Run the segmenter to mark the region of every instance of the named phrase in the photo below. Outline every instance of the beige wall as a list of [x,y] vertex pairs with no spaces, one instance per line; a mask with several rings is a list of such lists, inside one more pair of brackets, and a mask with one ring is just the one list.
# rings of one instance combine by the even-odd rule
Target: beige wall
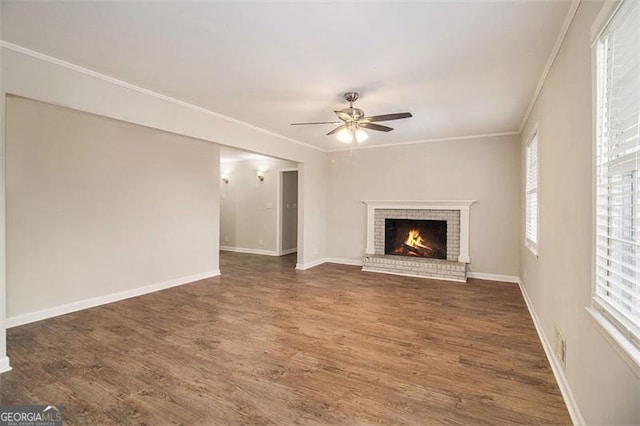
[[602,3],[582,1],[562,47],[522,135],[523,147],[534,128],[538,125],[539,166],[539,258],[534,257],[521,241],[521,275],[524,285],[549,342],[553,342],[554,327],[558,327],[566,337],[567,345],[566,378],[580,411],[588,424],[640,424],[640,380],[598,331],[585,308],[590,305],[592,256],[592,101],[590,29]]
[[[225,248],[263,252],[267,254],[276,254],[277,249],[278,201],[279,170],[296,168],[298,164],[276,159],[263,159],[221,163],[221,172],[229,175],[229,183],[220,182],[220,246]],[[258,181],[256,173],[258,169],[266,170],[264,181]]]
[[67,64],[36,54],[2,47],[3,73],[3,88],[8,93],[128,122],[200,139],[299,163],[300,187],[300,220],[298,224],[298,261],[300,267],[305,268],[318,263],[325,257],[326,153],[314,148],[200,108]]
[[304,220],[298,220],[298,263],[295,268],[305,269],[314,266],[323,262],[326,254],[326,243],[329,230],[327,223],[327,205],[329,196],[327,189],[328,173],[326,156],[322,162],[317,161],[300,163],[298,167],[298,186],[299,200],[298,207],[303,213],[298,216]]
[[21,98],[7,97],[7,298],[8,318],[97,297],[201,274],[212,275],[218,271],[218,209],[219,149],[214,144]]
[[366,209],[361,200],[476,200],[470,215],[470,254],[472,262],[468,268],[474,272],[517,276],[519,268],[518,240],[520,219],[519,197],[520,155],[519,139],[516,135],[462,140],[456,140],[383,148],[336,152],[330,155],[328,188],[329,198],[327,225],[330,231],[328,237],[328,257],[358,261],[362,258],[366,244]]
[[[6,271],[6,257],[5,210],[5,160],[4,156],[5,146],[5,94],[2,83],[3,79],[2,62],[2,49],[0,49],[0,372],[6,371],[10,369],[9,360],[6,354],[6,275],[4,271]],[[0,5],[0,34],[2,34],[1,15],[2,8]]]

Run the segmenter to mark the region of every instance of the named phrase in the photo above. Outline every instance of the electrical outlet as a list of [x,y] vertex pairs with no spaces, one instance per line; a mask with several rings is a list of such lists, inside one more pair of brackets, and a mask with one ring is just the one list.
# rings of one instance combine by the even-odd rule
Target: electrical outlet
[[561,364],[563,369],[566,369],[566,356],[567,346],[565,337],[557,327],[555,327],[555,354],[557,358]]
[[259,245],[262,246],[263,245],[263,241],[261,238],[259,241]]
[[316,247],[314,250],[314,254],[316,254],[316,256],[319,252],[319,249]]
[[228,235],[225,235],[224,237],[224,241],[227,242],[229,241],[229,239]]

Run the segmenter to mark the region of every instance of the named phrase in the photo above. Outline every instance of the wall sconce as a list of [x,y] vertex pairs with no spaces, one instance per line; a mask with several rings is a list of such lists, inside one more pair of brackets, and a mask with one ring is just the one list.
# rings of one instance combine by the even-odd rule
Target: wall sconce
[[261,182],[264,181],[264,171],[258,170],[257,169],[257,174],[256,172],[257,177]]
[[227,174],[221,174],[221,178],[224,183],[227,184],[229,183],[229,175]]

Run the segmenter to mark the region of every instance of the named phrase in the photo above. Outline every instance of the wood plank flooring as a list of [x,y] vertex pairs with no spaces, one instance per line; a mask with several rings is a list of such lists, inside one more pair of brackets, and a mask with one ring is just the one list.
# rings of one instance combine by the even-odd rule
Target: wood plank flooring
[[467,284],[366,273],[353,266],[323,265],[307,271],[294,271],[295,255],[278,258],[223,252],[220,257],[223,276],[7,330],[8,348],[13,370],[0,376],[0,403],[5,404],[61,404],[67,424],[378,424],[570,424],[569,416],[517,285],[470,279]]

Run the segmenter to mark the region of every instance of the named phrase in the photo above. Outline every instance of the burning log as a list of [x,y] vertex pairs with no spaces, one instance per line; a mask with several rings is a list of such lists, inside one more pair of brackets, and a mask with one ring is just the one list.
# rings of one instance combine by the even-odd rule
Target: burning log
[[420,248],[410,246],[404,243],[402,245],[402,251],[406,253],[407,252],[409,252],[419,256],[422,256],[422,250],[420,250]]
[[393,254],[422,257],[431,257],[435,251],[421,236],[417,229],[412,229],[408,232],[406,240],[393,251]]
[[414,255],[423,257],[427,256],[431,256],[433,254],[433,250],[427,247],[414,247],[403,243],[402,246],[402,250],[405,254],[409,254],[409,253]]

